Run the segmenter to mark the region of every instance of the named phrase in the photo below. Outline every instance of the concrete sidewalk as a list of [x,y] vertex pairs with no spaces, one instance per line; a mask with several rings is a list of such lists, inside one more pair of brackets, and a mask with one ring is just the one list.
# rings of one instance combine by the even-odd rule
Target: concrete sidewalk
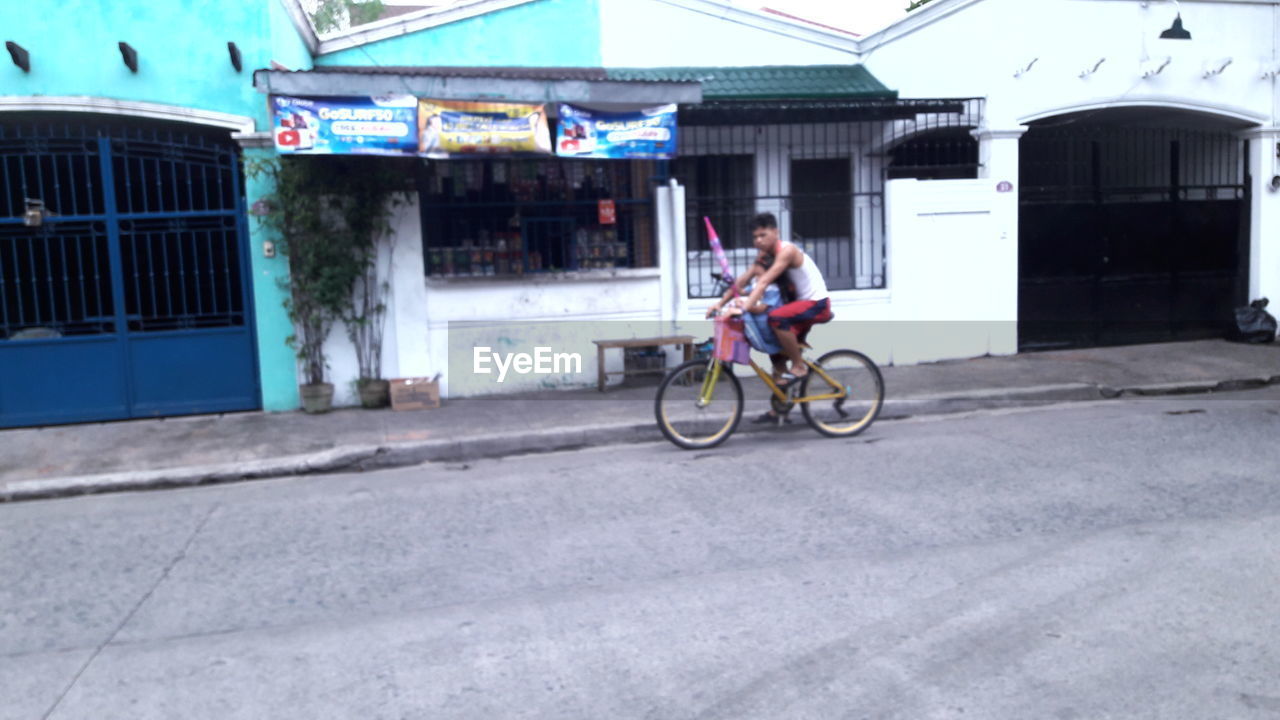
[[[311,473],[379,468],[662,439],[653,419],[655,380],[598,392],[592,389],[446,401],[441,409],[416,412],[345,409],[322,415],[261,412],[21,429],[0,431],[0,502],[99,492],[189,485]],[[1049,352],[883,368],[888,400],[879,422],[917,415],[1140,395],[1230,391],[1280,383],[1280,345],[1248,345],[1208,340],[1191,342]],[[738,432],[779,431],[745,422],[768,406],[759,382],[747,381],[748,403]],[[811,431],[799,420],[785,429]]]

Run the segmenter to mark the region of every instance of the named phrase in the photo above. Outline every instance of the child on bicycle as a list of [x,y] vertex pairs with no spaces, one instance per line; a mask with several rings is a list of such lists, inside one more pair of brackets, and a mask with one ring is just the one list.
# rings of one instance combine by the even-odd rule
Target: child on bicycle
[[[776,383],[781,383],[786,369],[787,358],[770,323],[768,313],[794,299],[794,291],[785,276],[765,287],[760,300],[750,307],[746,305],[748,295],[740,295],[728,302],[732,312],[742,314],[744,324],[743,331],[754,350],[768,354],[772,363],[772,377]],[[773,257],[767,253],[759,256],[750,268],[735,282],[734,287],[746,286],[754,290],[773,262]],[[770,411],[754,419],[753,423],[777,423],[780,419]],[[790,422],[790,418],[784,418],[785,422]]]

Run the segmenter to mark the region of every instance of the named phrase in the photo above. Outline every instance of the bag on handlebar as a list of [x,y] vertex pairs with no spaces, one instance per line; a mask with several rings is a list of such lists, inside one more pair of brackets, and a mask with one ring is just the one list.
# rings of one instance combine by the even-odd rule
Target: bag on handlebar
[[739,316],[726,316],[718,315],[715,319],[715,342],[714,357],[724,362],[746,364],[750,362],[750,346],[745,336],[744,331],[743,319]]

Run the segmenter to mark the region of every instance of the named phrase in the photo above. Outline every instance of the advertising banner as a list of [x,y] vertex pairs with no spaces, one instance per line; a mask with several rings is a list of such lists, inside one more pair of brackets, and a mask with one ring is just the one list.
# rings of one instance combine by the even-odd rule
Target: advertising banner
[[413,155],[418,147],[417,99],[411,96],[305,98],[273,95],[270,99],[274,141],[277,151],[282,154],[358,154]]
[[460,101],[443,101],[420,99],[418,107],[418,154],[432,158],[444,158],[473,155],[523,153],[552,154],[546,107],[540,104],[499,103]]
[[676,112],[677,106],[673,104],[629,112],[605,112],[586,109],[562,103],[559,107],[559,125],[557,133],[556,151],[559,156],[587,158],[658,159],[675,158],[677,137]]

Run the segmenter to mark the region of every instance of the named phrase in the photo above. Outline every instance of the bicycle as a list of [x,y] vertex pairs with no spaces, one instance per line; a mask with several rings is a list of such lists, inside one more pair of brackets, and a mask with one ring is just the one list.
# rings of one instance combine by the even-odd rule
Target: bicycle
[[[835,438],[856,436],[872,424],[883,406],[884,394],[883,378],[876,364],[866,355],[850,349],[839,349],[824,354],[815,361],[804,357],[809,373],[783,390],[768,373],[748,357],[748,364],[771,391],[770,406],[780,419],[798,404],[806,421],[821,434]],[[728,355],[719,347],[709,358],[691,360],[678,366],[666,375],[659,386],[655,400],[655,416],[660,430],[669,441],[684,449],[707,449],[723,443],[737,428],[743,412],[743,392],[741,383],[732,370],[732,363],[721,359]],[[717,332],[717,347],[722,341],[722,333]],[[806,344],[801,344],[805,352],[813,349]],[[810,394],[811,383],[815,394]]]

